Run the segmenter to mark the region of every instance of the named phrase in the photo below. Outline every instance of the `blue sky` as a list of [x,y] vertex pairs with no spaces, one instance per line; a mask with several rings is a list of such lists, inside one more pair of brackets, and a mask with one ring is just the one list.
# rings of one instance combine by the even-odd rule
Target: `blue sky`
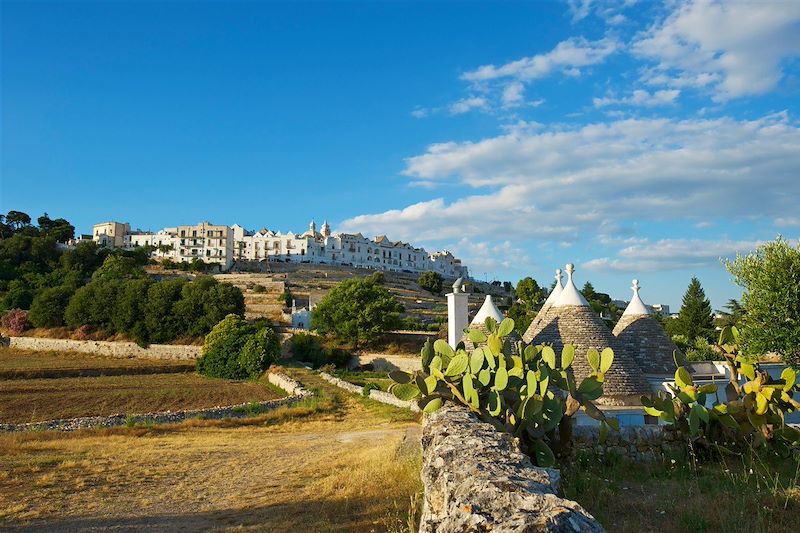
[[576,282],[591,280],[597,289],[627,299],[631,277],[640,278],[644,300],[678,305],[691,276],[697,274],[716,308],[740,294],[718,260],[749,250],[780,233],[794,240],[800,227],[800,126],[798,122],[800,3],[638,2],[571,1],[567,2],[156,3],[2,2],[0,209],[66,217],[85,233],[96,222],[115,218],[146,230],[201,220],[295,232],[327,218],[335,230],[381,233],[433,249],[447,248],[465,259],[477,278],[515,280],[528,275],[548,284],[554,268],[572,260],[577,265]]

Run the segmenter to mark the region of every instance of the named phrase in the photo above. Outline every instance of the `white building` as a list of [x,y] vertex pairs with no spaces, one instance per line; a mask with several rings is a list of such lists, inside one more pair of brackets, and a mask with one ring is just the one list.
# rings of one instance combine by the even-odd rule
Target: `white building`
[[130,230],[130,226],[111,222],[95,226],[96,240],[108,245],[132,248],[148,246],[152,249],[151,256],[181,262],[198,258],[207,263],[217,263],[224,270],[230,269],[234,261],[247,262],[272,261],[325,264],[333,264],[378,270],[399,271],[415,273],[434,271],[451,278],[468,277],[468,269],[448,250],[432,253],[400,241],[392,241],[382,234],[373,240],[359,234],[332,234],[326,221],[318,232],[313,220],[304,234],[274,232],[264,228],[257,231],[250,231],[237,224],[230,227],[203,222],[196,225],[165,228],[156,233]]

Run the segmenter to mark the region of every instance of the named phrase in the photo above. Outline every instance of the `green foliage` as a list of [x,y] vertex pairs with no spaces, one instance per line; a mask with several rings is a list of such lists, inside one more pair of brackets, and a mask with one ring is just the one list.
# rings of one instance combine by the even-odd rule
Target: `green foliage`
[[800,246],[793,247],[779,236],[776,240],[762,245],[753,253],[743,256],[738,254],[735,260],[726,262],[725,266],[734,277],[735,282],[744,289],[742,300],[745,315],[741,318],[742,348],[746,353],[758,355],[773,351],[782,354],[786,362],[795,365],[800,365]]
[[229,314],[243,315],[245,308],[243,295],[239,289],[229,284],[221,283],[209,276],[199,276],[192,282],[183,285],[181,293],[181,299],[173,305],[173,310],[180,324],[183,334],[191,336],[203,335]]
[[559,361],[552,347],[518,344],[519,356],[512,354],[510,341],[506,337],[514,328],[513,320],[507,318],[500,324],[487,318],[488,336],[477,329],[469,329],[468,334],[473,343],[485,345],[468,352],[461,343],[454,351],[445,341],[427,342],[422,350],[422,371],[411,373],[395,371],[389,373],[394,382],[389,390],[397,397],[404,400],[416,399],[423,412],[431,413],[448,401],[461,404],[473,411],[479,418],[519,438],[523,446],[539,466],[552,466],[556,459],[551,447],[569,446],[570,419],[582,406],[586,414],[599,421],[604,431],[610,426],[618,429],[618,420],[607,417],[593,402],[602,396],[604,377],[612,365],[614,354],[610,348],[601,352],[591,349],[585,354],[594,372],[578,385],[569,369],[575,357],[575,346],[565,345]]
[[363,396],[368,398],[370,395],[370,391],[375,390],[376,390],[380,391],[381,389],[379,385],[373,382],[367,382],[363,387],[362,394]]
[[332,348],[324,346],[321,339],[317,335],[302,333],[296,333],[291,337],[292,352],[295,358],[301,361],[311,364],[313,368],[317,369],[327,365],[331,365],[341,369],[346,369],[353,355],[348,351],[338,348]]
[[432,271],[426,271],[419,276],[418,283],[422,288],[433,294],[441,294],[443,286],[444,279],[439,273]]
[[269,327],[262,327],[246,341],[241,350],[239,356],[239,366],[252,378],[257,378],[273,364],[277,361],[280,354],[280,341],[275,331]]
[[667,321],[667,330],[670,335],[683,335],[689,339],[700,337],[708,341],[713,341],[716,334],[714,326],[711,306],[698,279],[693,277],[683,297],[681,310],[677,319]]
[[266,288],[262,285],[260,284],[255,284],[251,287],[251,291],[254,293],[261,293],[265,292]]
[[507,317],[513,319],[515,326],[515,330],[520,336],[524,335],[533,319],[534,315],[526,310],[525,306],[517,303],[515,303],[507,310]]
[[[800,403],[793,399],[794,393],[800,391],[796,371],[789,367],[785,369],[779,379],[773,379],[755,363],[739,353],[738,344],[740,336],[737,329],[728,327],[720,333],[719,344],[730,373],[730,382],[722,389],[715,383],[700,386],[695,384],[687,368],[679,367],[675,374],[675,385],[668,385],[670,392],[641,398],[646,412],[671,424],[696,443],[707,446],[715,446],[727,452],[734,452],[732,445],[740,451],[751,448],[770,447],[783,456],[800,447],[800,430],[785,424],[785,416],[800,408]],[[711,408],[706,407],[708,398],[714,398]]]
[[258,378],[274,362],[278,359],[280,352],[280,345],[276,334],[271,328],[250,324],[237,315],[230,314],[213,327],[205,338],[202,355],[197,361],[197,371],[201,374],[212,377],[235,379]]
[[397,327],[399,320],[399,313],[403,311],[403,307],[388,290],[376,282],[373,277],[353,278],[339,283],[323,298],[312,313],[312,328],[323,334],[330,334],[340,341],[356,344],[373,341],[382,334]]
[[516,298],[522,301],[519,303],[526,312],[529,312],[540,309],[544,301],[544,295],[542,289],[536,280],[530,277],[526,277],[519,281],[516,288]]
[[148,289],[147,300],[145,304],[145,322],[150,342],[156,343],[167,342],[180,336],[182,331],[182,322],[173,308],[180,299],[184,285],[188,284],[188,281],[182,278],[176,278],[155,283]]
[[75,292],[73,288],[69,286],[60,286],[46,289],[39,292],[33,300],[30,308],[29,317],[30,322],[36,327],[56,327],[64,325],[64,313],[70,299]]

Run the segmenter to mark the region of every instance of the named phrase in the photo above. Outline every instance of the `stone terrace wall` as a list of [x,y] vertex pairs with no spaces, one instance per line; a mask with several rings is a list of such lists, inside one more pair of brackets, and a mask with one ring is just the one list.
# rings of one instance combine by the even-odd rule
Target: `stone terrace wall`
[[561,476],[557,470],[534,467],[510,435],[501,433],[489,424],[481,422],[466,409],[448,404],[425,419],[422,438],[423,462],[422,478],[425,489],[424,505],[420,525],[420,532],[491,531],[496,533],[541,531],[548,532],[604,532],[602,526],[577,503],[557,496]]
[[681,442],[675,431],[671,427],[655,425],[621,427],[619,432],[608,430],[606,442],[601,444],[599,440],[599,428],[591,426],[580,426],[573,428],[572,452],[574,456],[582,450],[590,450],[598,454],[614,454],[627,457],[637,461],[648,461],[681,454],[685,449],[685,443]]
[[94,341],[82,341],[66,339],[57,339],[26,337],[8,337],[8,345],[13,348],[37,351],[67,351],[121,358],[134,357],[153,359],[173,359],[194,360],[201,356],[202,347],[191,345],[169,345],[151,344],[147,348],[143,348],[134,343],[128,342]]

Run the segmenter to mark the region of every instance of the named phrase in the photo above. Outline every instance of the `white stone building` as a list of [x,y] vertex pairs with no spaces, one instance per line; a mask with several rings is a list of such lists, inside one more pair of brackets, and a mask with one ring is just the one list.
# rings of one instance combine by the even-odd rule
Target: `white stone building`
[[[342,265],[368,269],[420,273],[430,270],[451,278],[468,277],[468,269],[447,250],[431,253],[401,241],[392,241],[382,234],[373,240],[359,234],[332,234],[326,221],[318,232],[313,220],[304,234],[274,232],[264,228],[257,231],[250,231],[237,224],[230,227],[203,222],[196,225],[165,228],[156,233],[130,230],[130,226],[111,222],[96,226],[96,231],[107,244],[130,248],[148,246],[153,247],[152,256],[181,262],[198,258],[207,263],[217,263],[224,270],[230,269],[234,261],[247,262],[272,261]],[[120,244],[110,244],[112,239],[119,240]],[[111,230],[115,236],[104,236]],[[118,239],[116,233],[123,233]]]

